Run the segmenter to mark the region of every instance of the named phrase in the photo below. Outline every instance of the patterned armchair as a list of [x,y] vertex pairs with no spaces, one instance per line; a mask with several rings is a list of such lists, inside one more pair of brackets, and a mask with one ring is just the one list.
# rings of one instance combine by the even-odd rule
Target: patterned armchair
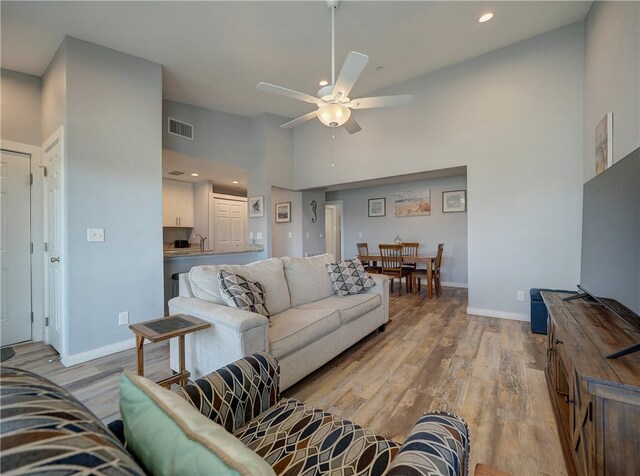
[[269,463],[277,474],[327,474],[335,471],[339,474],[385,475],[468,475],[469,437],[467,424],[455,415],[440,413],[425,414],[416,424],[402,445],[375,434],[351,422],[293,399],[279,399],[279,369],[276,359],[267,353],[256,353],[228,365],[177,391],[203,414],[224,427]]

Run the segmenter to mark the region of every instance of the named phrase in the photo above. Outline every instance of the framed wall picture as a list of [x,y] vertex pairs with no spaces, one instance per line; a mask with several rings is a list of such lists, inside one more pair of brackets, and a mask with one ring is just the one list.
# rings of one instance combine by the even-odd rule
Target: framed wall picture
[[612,132],[613,113],[607,113],[596,127],[596,175],[601,173],[613,164],[613,156],[612,147],[613,143]]
[[275,219],[276,223],[286,223],[291,222],[291,202],[284,202],[280,203],[275,203]]
[[368,217],[382,217],[386,216],[386,198],[374,198],[372,199],[368,199]]
[[443,213],[466,212],[466,190],[456,190],[454,191],[446,191],[442,193],[442,209]]
[[256,196],[254,197],[250,197],[248,202],[249,206],[249,218],[260,217],[264,217],[264,196]]
[[412,191],[396,192],[395,195],[395,217],[401,217],[424,216],[431,216],[430,188]]

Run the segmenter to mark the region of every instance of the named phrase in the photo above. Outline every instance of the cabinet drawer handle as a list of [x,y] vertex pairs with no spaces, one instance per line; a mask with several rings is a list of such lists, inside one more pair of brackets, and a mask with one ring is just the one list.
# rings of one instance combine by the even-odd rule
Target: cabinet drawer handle
[[560,340],[556,338],[555,340],[555,344],[557,345],[559,344],[563,344],[563,341]]
[[569,399],[569,397],[565,395],[564,398],[565,403],[569,404],[573,404],[576,402],[573,400]]

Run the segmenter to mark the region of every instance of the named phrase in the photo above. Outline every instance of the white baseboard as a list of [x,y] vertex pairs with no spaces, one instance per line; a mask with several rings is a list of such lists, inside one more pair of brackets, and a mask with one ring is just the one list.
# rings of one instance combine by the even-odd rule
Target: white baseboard
[[131,338],[126,340],[84,352],[73,354],[67,354],[61,357],[61,363],[66,367],[68,367],[96,359],[102,357],[133,348],[135,348],[135,338]]
[[468,288],[468,283],[464,283],[448,282],[442,281],[444,282],[441,283],[443,287],[466,288]]
[[519,321],[525,321],[529,323],[530,319],[529,315],[525,314],[516,313],[493,310],[480,309],[476,308],[467,307],[467,314],[469,314],[487,317],[491,317],[503,319],[507,319]]

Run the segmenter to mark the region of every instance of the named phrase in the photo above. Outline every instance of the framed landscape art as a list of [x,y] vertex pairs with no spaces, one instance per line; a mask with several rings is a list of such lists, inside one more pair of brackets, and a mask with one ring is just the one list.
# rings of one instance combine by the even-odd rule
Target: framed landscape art
[[368,200],[368,217],[382,217],[386,216],[386,198],[374,198]]
[[286,223],[291,222],[291,202],[283,202],[275,204],[275,219],[276,223]]
[[395,193],[395,216],[398,217],[423,216],[431,215],[430,190],[429,188],[423,190],[399,192]]
[[443,213],[466,212],[466,190],[456,190],[454,191],[446,191],[442,193],[442,209]]

